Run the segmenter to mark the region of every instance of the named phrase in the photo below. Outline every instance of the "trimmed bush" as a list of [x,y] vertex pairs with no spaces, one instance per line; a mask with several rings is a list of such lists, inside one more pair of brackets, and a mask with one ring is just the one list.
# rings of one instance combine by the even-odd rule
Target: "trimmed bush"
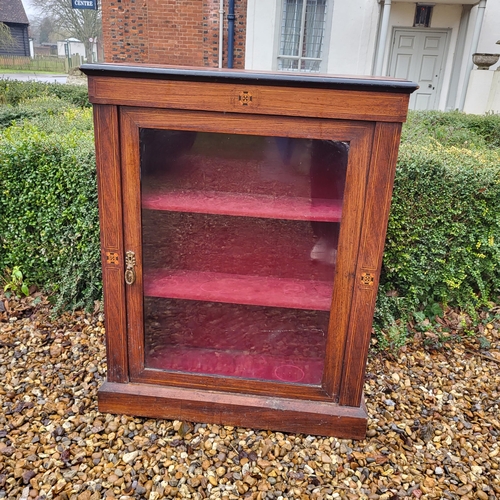
[[500,148],[500,115],[489,114],[484,116],[480,115],[465,114],[457,111],[449,112],[430,111],[420,112],[409,112],[408,120],[403,129],[402,143],[421,143],[428,146],[436,141],[443,147],[449,147],[454,146],[467,149]]
[[[500,117],[466,115],[459,113],[421,112],[411,114],[403,132],[374,326],[395,332],[396,343],[404,343],[405,321],[416,315],[432,317],[440,312],[443,304],[471,311],[499,298],[500,289]],[[28,281],[54,293],[58,306],[66,308],[88,307],[101,297],[101,281],[95,165],[91,111],[77,108],[66,101],[44,94],[42,98],[0,108],[0,124],[17,122],[0,131],[0,270],[19,266]],[[19,86],[9,99],[14,102],[14,95],[30,95],[34,92],[31,81],[27,92]]]
[[461,113],[420,112],[410,114],[408,123],[405,127],[399,155],[376,314],[376,329],[386,328],[401,318],[410,320],[415,312],[422,311],[431,318],[441,311],[442,304],[465,309],[469,312],[498,299],[500,292],[500,116],[465,115]]
[[44,121],[49,124],[53,122],[50,117],[61,114],[64,110],[74,107],[58,98],[49,96],[29,100],[16,105],[8,105],[0,106],[0,130],[24,119],[29,119],[41,125]]
[[56,304],[60,308],[74,308],[88,306],[101,297],[101,281],[95,159],[91,109],[82,110],[66,105],[59,114],[39,116],[32,122],[26,122],[6,128],[0,136],[0,254],[0,269],[20,267],[27,281],[55,293]]
[[28,100],[43,97],[55,97],[79,107],[91,107],[90,103],[88,99],[88,91],[86,86],[74,85],[66,85],[55,83],[47,83],[32,81],[27,82],[7,79],[0,79],[0,105],[17,105]]

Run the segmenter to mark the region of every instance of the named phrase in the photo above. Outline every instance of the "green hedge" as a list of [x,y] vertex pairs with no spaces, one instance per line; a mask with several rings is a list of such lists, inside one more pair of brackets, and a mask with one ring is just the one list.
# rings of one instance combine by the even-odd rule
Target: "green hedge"
[[465,114],[457,111],[451,112],[427,111],[423,112],[409,112],[408,120],[403,129],[402,143],[421,143],[429,145],[433,143],[433,139],[443,146],[448,147],[454,146],[467,149],[500,148],[500,115],[489,114],[484,116],[480,115]]
[[[429,316],[436,314],[443,304],[472,310],[499,298],[500,284],[500,116],[479,117],[455,113],[411,113],[404,130],[398,165],[376,314],[376,329],[394,327],[398,319],[410,319],[415,312],[423,311]],[[55,292],[59,306],[70,308],[92,305],[101,295],[96,185],[91,110],[78,108],[62,100],[47,96],[37,101],[23,101],[9,109],[31,117],[4,129],[0,135],[0,270],[19,266],[29,282]],[[404,342],[404,333],[401,328],[397,331]],[[5,109],[0,107],[0,122]]]
[[90,305],[101,296],[101,275],[100,270],[95,161],[91,110],[75,108],[60,101],[58,112],[8,127],[0,134],[0,243],[0,270],[19,266],[29,283],[38,285],[53,292],[58,306],[62,308],[75,308]]
[[60,99],[65,102],[81,107],[91,107],[90,103],[88,99],[88,91],[86,86],[76,85],[64,85],[56,83],[46,83],[34,81],[20,81],[8,79],[0,79],[0,105],[11,105],[16,106],[28,100],[43,97],[55,97]]
[[498,301],[500,290],[500,115],[484,116],[437,112],[410,113],[408,123],[404,128],[397,169],[376,313],[376,328],[380,330],[402,318],[410,320],[414,313],[422,311],[431,318],[446,305],[462,308],[470,312],[493,301]]
[[50,119],[55,115],[59,115],[63,109],[67,109],[68,104],[60,99],[52,96],[46,96],[29,100],[18,105],[8,105],[0,106],[0,130],[24,119],[28,119],[41,126],[46,122],[48,126],[52,123],[57,126],[57,122]]

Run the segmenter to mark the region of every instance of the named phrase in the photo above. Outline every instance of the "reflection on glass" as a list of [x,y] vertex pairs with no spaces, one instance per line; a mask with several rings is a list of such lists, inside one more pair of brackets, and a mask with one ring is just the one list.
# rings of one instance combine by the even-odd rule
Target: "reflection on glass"
[[344,142],[141,129],[141,172],[146,368],[318,385],[321,381],[337,250],[349,145]]

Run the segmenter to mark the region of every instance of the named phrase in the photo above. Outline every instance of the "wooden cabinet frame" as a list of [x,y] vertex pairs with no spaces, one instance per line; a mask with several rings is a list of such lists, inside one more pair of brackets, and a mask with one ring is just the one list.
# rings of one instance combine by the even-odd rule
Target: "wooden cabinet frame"
[[[417,86],[409,82],[398,80],[364,79],[171,68],[150,68],[115,65],[84,65],[83,70],[89,77],[89,94],[94,107],[101,227],[102,258],[106,316],[108,377],[99,394],[100,411],[209,422],[358,438],[365,435],[367,417],[363,401],[364,376],[402,122],[405,118],[409,95]],[[350,144],[338,252],[322,383],[318,386],[160,370],[144,367],[143,281],[142,260],[139,132],[141,128],[256,135],[278,135],[284,137],[344,141]],[[134,251],[137,261],[135,283],[129,287],[124,281],[126,251]]]

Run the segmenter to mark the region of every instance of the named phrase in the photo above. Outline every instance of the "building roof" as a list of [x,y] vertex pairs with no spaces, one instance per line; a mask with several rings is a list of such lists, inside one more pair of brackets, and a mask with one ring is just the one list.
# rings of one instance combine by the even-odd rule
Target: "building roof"
[[29,24],[29,21],[22,3],[22,0],[0,0],[0,22],[7,23]]

